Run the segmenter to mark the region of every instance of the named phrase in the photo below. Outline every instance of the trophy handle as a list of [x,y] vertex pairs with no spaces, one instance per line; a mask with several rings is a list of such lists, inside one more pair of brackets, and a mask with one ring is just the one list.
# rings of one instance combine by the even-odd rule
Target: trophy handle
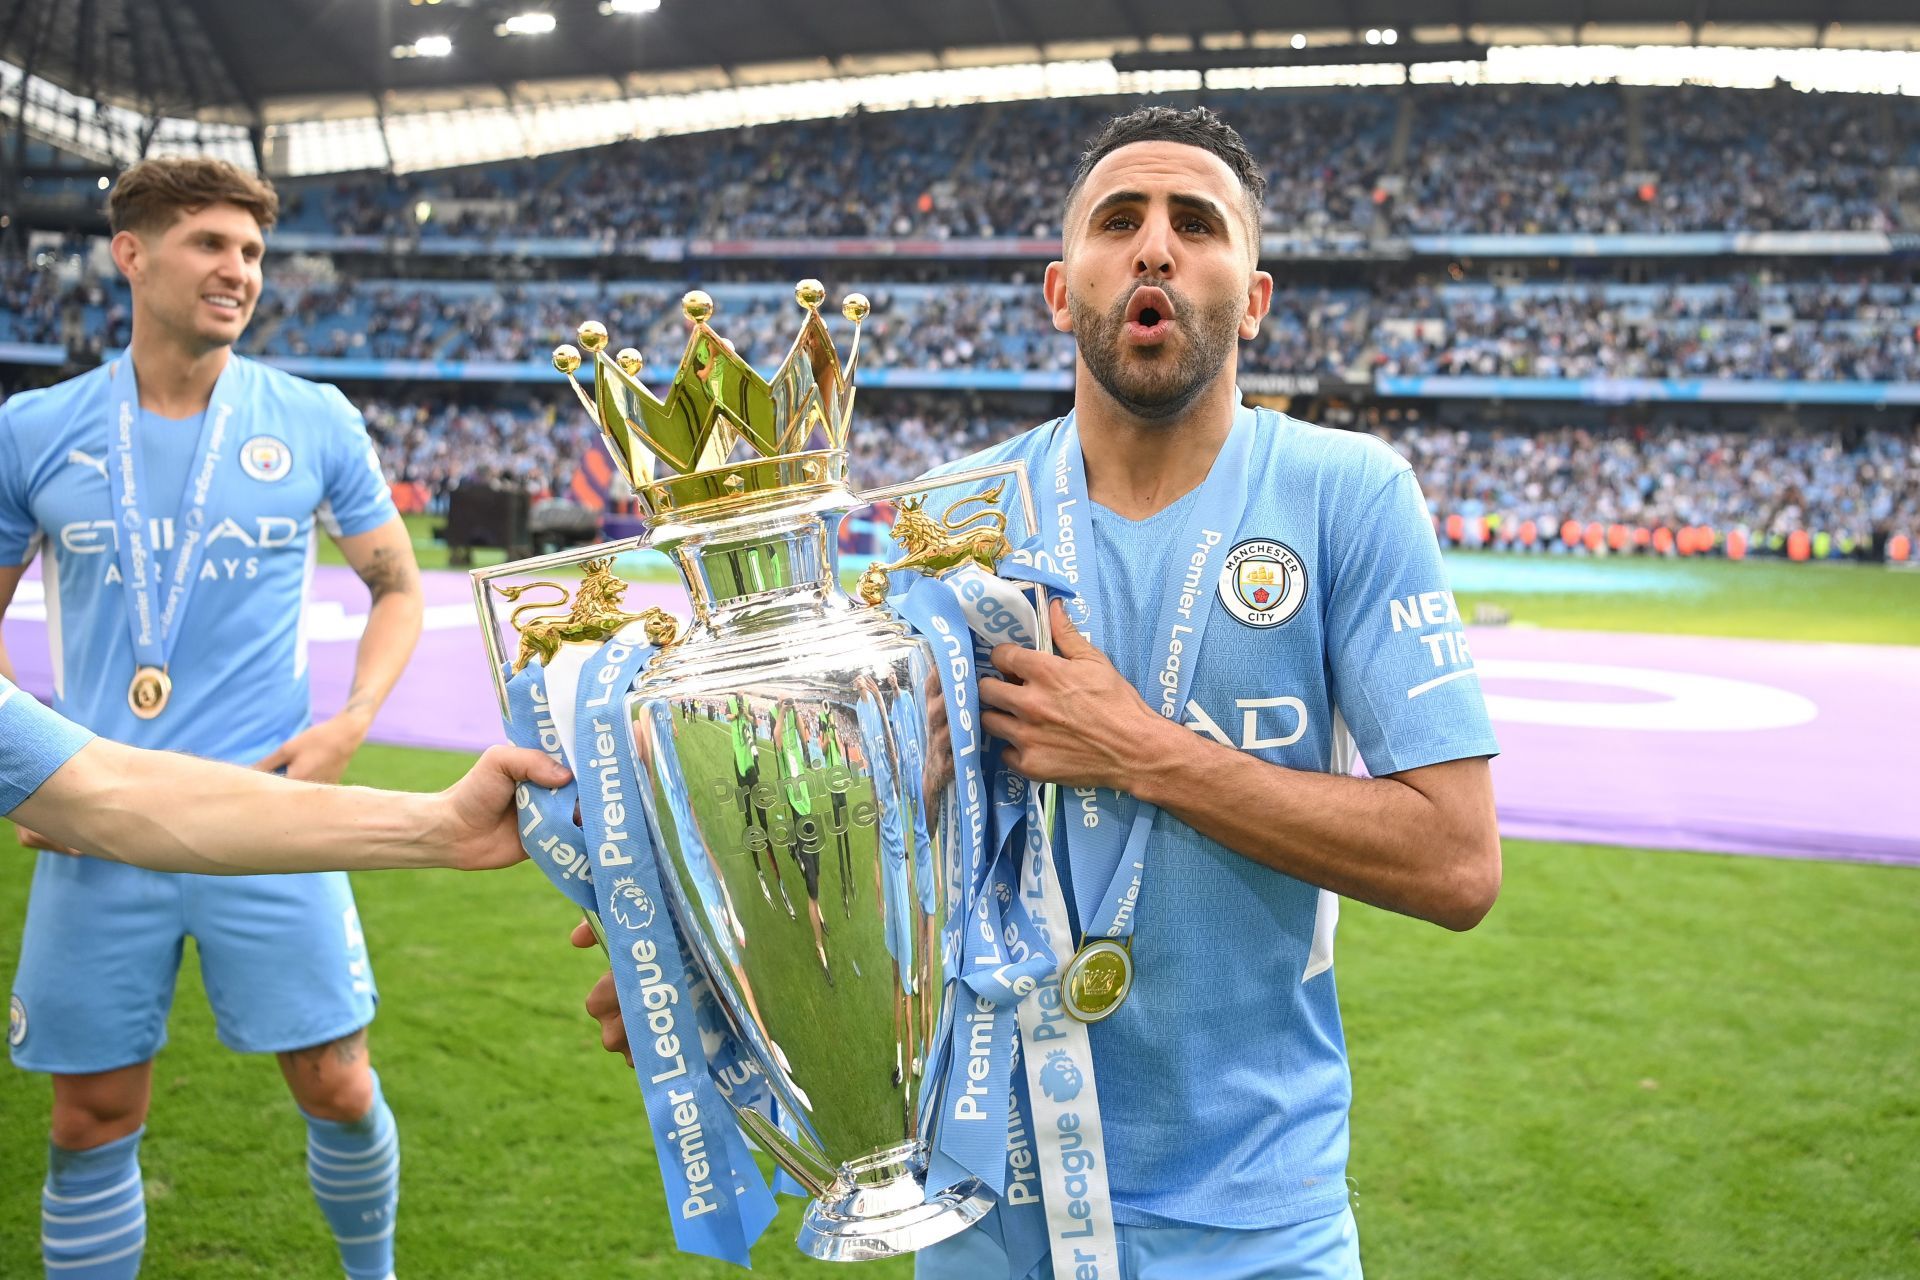
[[[870,606],[880,605],[888,593],[890,572],[910,568],[936,576],[965,563],[978,563],[989,571],[1011,550],[1005,514],[992,509],[1012,480],[1027,531],[1037,529],[1037,515],[1024,463],[1003,463],[861,492],[856,498],[862,507],[899,498],[900,513],[914,531],[914,536],[896,532],[896,541],[907,547],[908,554],[892,564],[873,563],[862,572],[856,595]],[[937,489],[996,480],[1000,482],[987,491],[964,497],[950,504],[940,517],[931,517],[923,511],[924,496]],[[989,508],[956,523],[953,518],[957,510],[974,503],[989,503]],[[984,528],[967,528],[984,521]]]
[[609,561],[626,552],[646,549],[648,544],[646,534],[636,537],[470,570],[470,579],[476,613],[481,624],[490,667],[490,675],[503,721],[511,722],[505,671],[510,658],[502,638],[506,625],[498,610],[499,594],[490,588],[496,580],[573,567],[586,568],[591,561]]

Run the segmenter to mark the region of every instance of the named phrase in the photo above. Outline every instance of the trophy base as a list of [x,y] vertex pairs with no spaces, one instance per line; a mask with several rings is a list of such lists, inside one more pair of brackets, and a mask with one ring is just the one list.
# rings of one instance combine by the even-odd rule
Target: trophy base
[[831,1186],[809,1204],[795,1243],[804,1254],[826,1261],[863,1261],[899,1256],[935,1244],[977,1222],[995,1204],[995,1197],[982,1181],[970,1177],[929,1197],[926,1191],[927,1157],[914,1146],[847,1164]]

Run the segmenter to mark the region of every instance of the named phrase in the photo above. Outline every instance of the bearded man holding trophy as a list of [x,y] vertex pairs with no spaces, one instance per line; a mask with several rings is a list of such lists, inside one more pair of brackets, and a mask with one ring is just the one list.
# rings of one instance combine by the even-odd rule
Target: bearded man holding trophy
[[[1487,760],[1496,750],[1417,481],[1381,442],[1243,406],[1232,376],[1240,342],[1256,336],[1273,283],[1257,266],[1263,175],[1237,134],[1209,111],[1148,108],[1112,121],[1085,154],[1066,199],[1064,256],[1045,273],[1050,317],[1078,343],[1074,413],[924,478],[897,534],[909,554],[840,593],[828,520],[857,504],[843,483],[851,387],[817,315],[824,289],[802,282],[802,337],[769,382],[725,348],[704,295],[688,295],[693,340],[664,401],[639,386],[637,352],[608,357],[597,325],[582,328],[595,382],[579,392],[653,516],[648,539],[683,571],[695,613],[689,628],[623,613],[556,619],[581,641],[514,669],[491,626],[517,742],[571,754],[585,831],[562,830],[570,796],[527,795],[528,852],[606,928],[613,969],[588,1004],[642,1080],[680,1246],[740,1260],[773,1211],[739,1134],[744,1131],[812,1196],[799,1246],[834,1260],[917,1251],[921,1277],[1359,1277],[1358,1240],[1345,1177],[1350,1083],[1331,970],[1338,894],[1463,930],[1491,909],[1501,861]],[[812,722],[850,745],[836,765],[803,736],[790,748],[782,725]],[[555,362],[569,374],[586,357],[562,347]]]

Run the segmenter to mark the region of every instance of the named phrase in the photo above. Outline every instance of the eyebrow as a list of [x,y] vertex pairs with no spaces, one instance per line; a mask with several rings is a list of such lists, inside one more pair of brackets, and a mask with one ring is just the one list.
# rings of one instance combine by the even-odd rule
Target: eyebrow
[[[1174,193],[1166,197],[1171,206],[1201,213],[1224,225],[1228,216],[1218,203],[1202,194]],[[1088,222],[1092,221],[1105,212],[1115,207],[1151,203],[1151,199],[1144,191],[1115,191],[1102,198],[1088,213]]]
[[234,237],[225,232],[209,228],[203,228],[193,234],[212,238],[224,245],[230,242],[238,243],[243,249],[251,249],[264,254],[264,242],[260,239],[248,236]]

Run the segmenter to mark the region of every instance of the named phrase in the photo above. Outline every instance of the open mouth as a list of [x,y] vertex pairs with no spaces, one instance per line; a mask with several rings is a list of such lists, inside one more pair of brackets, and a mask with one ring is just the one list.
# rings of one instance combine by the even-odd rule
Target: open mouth
[[1135,290],[1129,301],[1125,328],[1126,336],[1135,343],[1148,344],[1162,340],[1170,328],[1174,317],[1174,310],[1171,301],[1162,289],[1152,286],[1143,286]]
[[226,294],[208,294],[202,296],[202,301],[212,306],[217,310],[229,313],[237,316],[243,309],[243,304],[238,296]]

